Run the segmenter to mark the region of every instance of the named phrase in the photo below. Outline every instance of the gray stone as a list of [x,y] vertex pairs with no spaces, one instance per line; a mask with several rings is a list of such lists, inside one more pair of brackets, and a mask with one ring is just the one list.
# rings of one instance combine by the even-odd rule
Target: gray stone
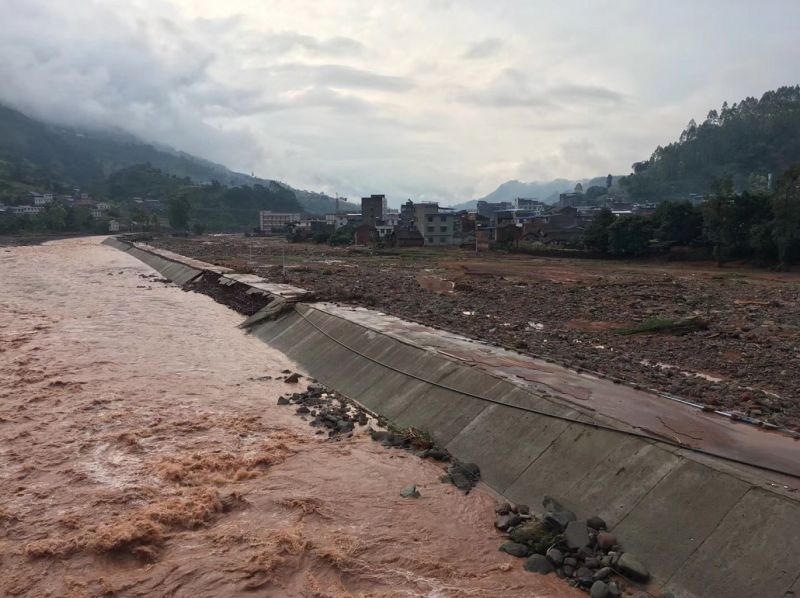
[[573,568],[577,566],[577,561],[578,560],[573,557],[566,557],[564,560],[564,564],[573,567]]
[[604,580],[608,578],[613,572],[611,568],[606,566],[599,569],[594,573],[593,578],[595,580]]
[[564,529],[568,523],[577,519],[573,512],[565,508],[556,500],[549,496],[545,496],[542,503],[546,513],[544,519],[550,526],[560,531]]
[[643,582],[647,582],[650,576],[649,572],[645,566],[635,557],[629,553],[623,553],[619,558],[616,565],[620,570],[621,572],[635,581]]
[[280,405],[286,405],[290,403],[289,399],[286,397],[279,397],[277,401],[277,404]]
[[599,531],[607,529],[605,521],[601,518],[597,516],[593,516],[587,520],[587,526],[591,528]]
[[538,554],[534,554],[527,559],[524,565],[524,569],[529,572],[541,574],[548,574],[554,571],[554,567],[545,556]]
[[566,578],[571,578],[574,573],[574,567],[567,565],[563,566],[563,571]]
[[590,590],[590,598],[608,598],[609,593],[607,585],[605,582],[598,580],[593,583]]
[[505,531],[520,524],[523,520],[517,514],[513,513],[506,513],[508,514],[497,515],[495,522],[495,527],[501,531]]
[[585,559],[584,563],[587,568],[593,569],[597,569],[599,566],[599,561],[600,560],[595,557],[589,557]]
[[419,498],[420,494],[415,485],[412,484],[405,487],[400,491],[400,495],[405,498]]
[[[608,595],[609,598],[619,598],[622,594],[621,590],[616,582],[612,581],[607,583]],[[662,598],[666,598],[666,594],[662,594]]]
[[513,556],[521,558],[529,556],[531,551],[528,546],[513,541],[509,541],[500,546],[499,550]]
[[561,531],[565,528],[570,521],[574,521],[576,518],[572,512],[568,511],[560,511],[562,512],[546,513],[544,521],[554,529]]
[[570,549],[578,549],[588,545],[589,543],[589,536],[587,526],[585,521],[572,521],[568,523],[564,532],[565,541]]
[[337,424],[337,430],[342,433],[352,432],[354,428],[354,422],[350,421],[343,420],[339,420]]
[[550,548],[546,554],[547,558],[555,565],[558,566],[562,565],[564,561],[564,557],[563,553],[559,550],[555,548]]

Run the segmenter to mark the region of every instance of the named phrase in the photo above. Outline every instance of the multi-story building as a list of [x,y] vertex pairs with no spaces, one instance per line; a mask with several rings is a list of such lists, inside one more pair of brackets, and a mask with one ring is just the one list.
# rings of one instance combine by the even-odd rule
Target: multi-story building
[[444,208],[440,208],[437,202],[422,202],[414,204],[415,226],[423,236],[425,245],[452,245],[461,242],[456,236],[456,215],[454,211]]
[[385,214],[387,210],[387,201],[385,195],[378,195],[374,194],[370,196],[361,198],[361,208],[362,222],[371,226],[375,226],[379,223],[383,222]]
[[273,212],[268,210],[260,211],[260,227],[263,232],[267,233],[283,231],[289,224],[296,223],[300,221],[303,216],[299,213],[285,213]]

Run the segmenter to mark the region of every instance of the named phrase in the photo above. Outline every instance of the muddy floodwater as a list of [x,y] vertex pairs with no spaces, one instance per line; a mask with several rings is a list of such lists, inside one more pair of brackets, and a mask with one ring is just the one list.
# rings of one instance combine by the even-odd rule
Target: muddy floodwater
[[[99,244],[100,239],[73,239],[39,246],[0,248],[0,594],[14,596],[378,596],[581,596],[558,579],[523,572],[522,561],[496,551],[503,539],[492,527],[496,497],[480,486],[467,496],[439,481],[442,466],[375,443],[361,430],[354,438],[329,442],[275,399],[299,387],[273,379],[297,366],[236,327],[243,317],[205,297],[160,281],[153,271],[129,255]],[[423,496],[417,500],[400,498],[399,489],[415,482]]]

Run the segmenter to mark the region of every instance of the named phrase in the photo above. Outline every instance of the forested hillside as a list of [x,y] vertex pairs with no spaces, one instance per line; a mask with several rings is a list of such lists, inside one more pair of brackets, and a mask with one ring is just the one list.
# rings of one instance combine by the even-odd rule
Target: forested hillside
[[698,125],[693,119],[681,134],[678,141],[656,149],[650,159],[633,165],[634,173],[621,181],[634,199],[651,200],[686,197],[690,194],[704,194],[712,191],[715,180],[730,176],[737,191],[766,191],[767,176],[771,175],[775,180],[794,164],[800,162],[800,85],[767,92],[759,99],[750,97],[732,105],[724,103],[720,110],[711,110],[704,121]]
[[[170,148],[153,146],[121,131],[101,131],[79,130],[40,122],[10,108],[0,105],[0,200],[30,190],[46,190],[58,193],[65,192],[76,186],[100,197],[108,188],[106,179],[118,172],[132,166],[148,164],[164,173],[183,179],[187,178],[198,184],[216,182],[228,187],[246,186],[255,189],[263,196],[268,190],[284,202],[288,192],[296,195],[303,209],[308,212],[323,213],[334,211],[335,199],[323,194],[297,190],[284,183],[255,177],[232,171],[221,165]],[[341,211],[358,208],[342,202]],[[118,193],[113,199],[121,199]]]

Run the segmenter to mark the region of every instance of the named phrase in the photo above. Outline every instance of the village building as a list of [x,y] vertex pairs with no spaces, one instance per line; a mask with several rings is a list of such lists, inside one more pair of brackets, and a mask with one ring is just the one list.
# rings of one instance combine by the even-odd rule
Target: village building
[[298,223],[302,218],[302,214],[298,213],[287,213],[275,212],[263,209],[260,213],[260,230],[265,233],[281,232],[285,230],[289,224]]
[[378,224],[383,222],[385,213],[387,210],[387,200],[385,195],[379,194],[374,194],[370,196],[361,198],[361,214],[362,222],[370,225],[374,227]]

